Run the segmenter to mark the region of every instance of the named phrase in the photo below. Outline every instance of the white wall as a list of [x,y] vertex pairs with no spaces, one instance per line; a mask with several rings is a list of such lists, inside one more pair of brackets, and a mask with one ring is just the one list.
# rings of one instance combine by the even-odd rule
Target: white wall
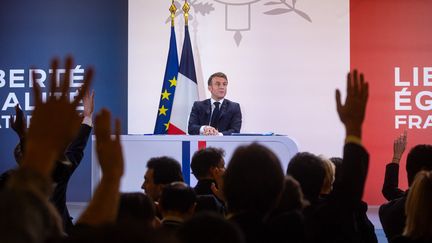
[[[250,30],[241,32],[243,37],[238,47],[234,39],[234,32],[225,30],[226,10],[225,4],[210,0],[196,0],[203,6],[212,6],[213,10],[205,15],[194,13],[194,5],[190,11],[194,18],[189,23],[201,100],[210,97],[206,84],[208,76],[217,71],[225,72],[228,76],[229,82],[227,98],[240,103],[243,115],[242,132],[273,132],[287,135],[296,140],[301,151],[308,151],[329,156],[341,156],[344,131],[335,111],[334,90],[338,87],[345,91],[345,77],[349,67],[349,0],[330,0],[326,1],[308,0],[296,0],[296,8],[304,12],[311,18],[312,23],[293,12],[277,15],[267,15],[263,13],[284,5],[263,5],[269,1],[277,2],[281,0],[256,0],[250,6]],[[171,1],[129,0],[129,41],[128,134],[144,134],[153,132],[165,68],[169,42],[170,24],[165,22],[169,14],[168,9]],[[229,25],[239,25],[247,23],[246,6],[237,7],[232,15],[228,16]],[[176,18],[176,34],[180,57],[183,38],[183,19],[181,15]],[[238,0],[222,0],[229,3],[242,2]],[[286,1],[291,4],[291,0]]]

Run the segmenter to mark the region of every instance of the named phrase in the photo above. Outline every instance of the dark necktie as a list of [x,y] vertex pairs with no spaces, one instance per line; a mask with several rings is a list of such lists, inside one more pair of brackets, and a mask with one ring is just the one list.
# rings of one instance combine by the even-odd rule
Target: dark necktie
[[220,110],[219,105],[220,107],[220,102],[214,102],[215,107],[212,113],[210,126],[211,126],[217,129],[219,117],[220,115]]

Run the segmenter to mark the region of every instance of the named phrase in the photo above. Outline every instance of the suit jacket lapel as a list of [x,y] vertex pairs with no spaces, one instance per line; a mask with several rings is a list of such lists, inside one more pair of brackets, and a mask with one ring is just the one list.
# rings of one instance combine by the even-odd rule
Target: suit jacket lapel
[[205,103],[206,109],[205,116],[207,126],[209,124],[210,124],[211,109],[212,109],[211,103],[211,99],[207,99]]
[[226,98],[222,104],[220,111],[220,115],[218,120],[219,120],[223,117],[226,112],[228,108],[228,102],[229,102]]

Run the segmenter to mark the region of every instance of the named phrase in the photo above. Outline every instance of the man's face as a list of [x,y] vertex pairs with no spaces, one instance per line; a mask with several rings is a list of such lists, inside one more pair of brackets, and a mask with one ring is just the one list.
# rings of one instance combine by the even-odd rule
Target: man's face
[[220,100],[224,98],[226,94],[227,90],[228,81],[225,79],[221,77],[213,77],[211,83],[208,87],[208,88],[211,93],[212,98],[216,100]]
[[159,199],[160,193],[160,185],[155,184],[154,181],[154,170],[152,169],[148,169],[145,174],[144,177],[144,181],[141,188],[145,191],[145,194],[151,198],[155,201],[156,201]]
[[221,179],[225,172],[225,163],[224,159],[221,159],[216,167],[212,167],[211,172],[211,176],[212,176],[214,180],[219,181],[217,180]]

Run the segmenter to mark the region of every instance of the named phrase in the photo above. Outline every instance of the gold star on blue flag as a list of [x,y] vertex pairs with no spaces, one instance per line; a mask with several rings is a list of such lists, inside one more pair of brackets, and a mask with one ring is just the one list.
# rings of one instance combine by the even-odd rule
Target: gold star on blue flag
[[179,65],[174,27],[175,26],[171,26],[170,44],[164,78],[162,88],[157,116],[154,132],[154,134],[167,134],[171,113],[173,103],[173,99],[175,92],[176,84],[178,75]]

